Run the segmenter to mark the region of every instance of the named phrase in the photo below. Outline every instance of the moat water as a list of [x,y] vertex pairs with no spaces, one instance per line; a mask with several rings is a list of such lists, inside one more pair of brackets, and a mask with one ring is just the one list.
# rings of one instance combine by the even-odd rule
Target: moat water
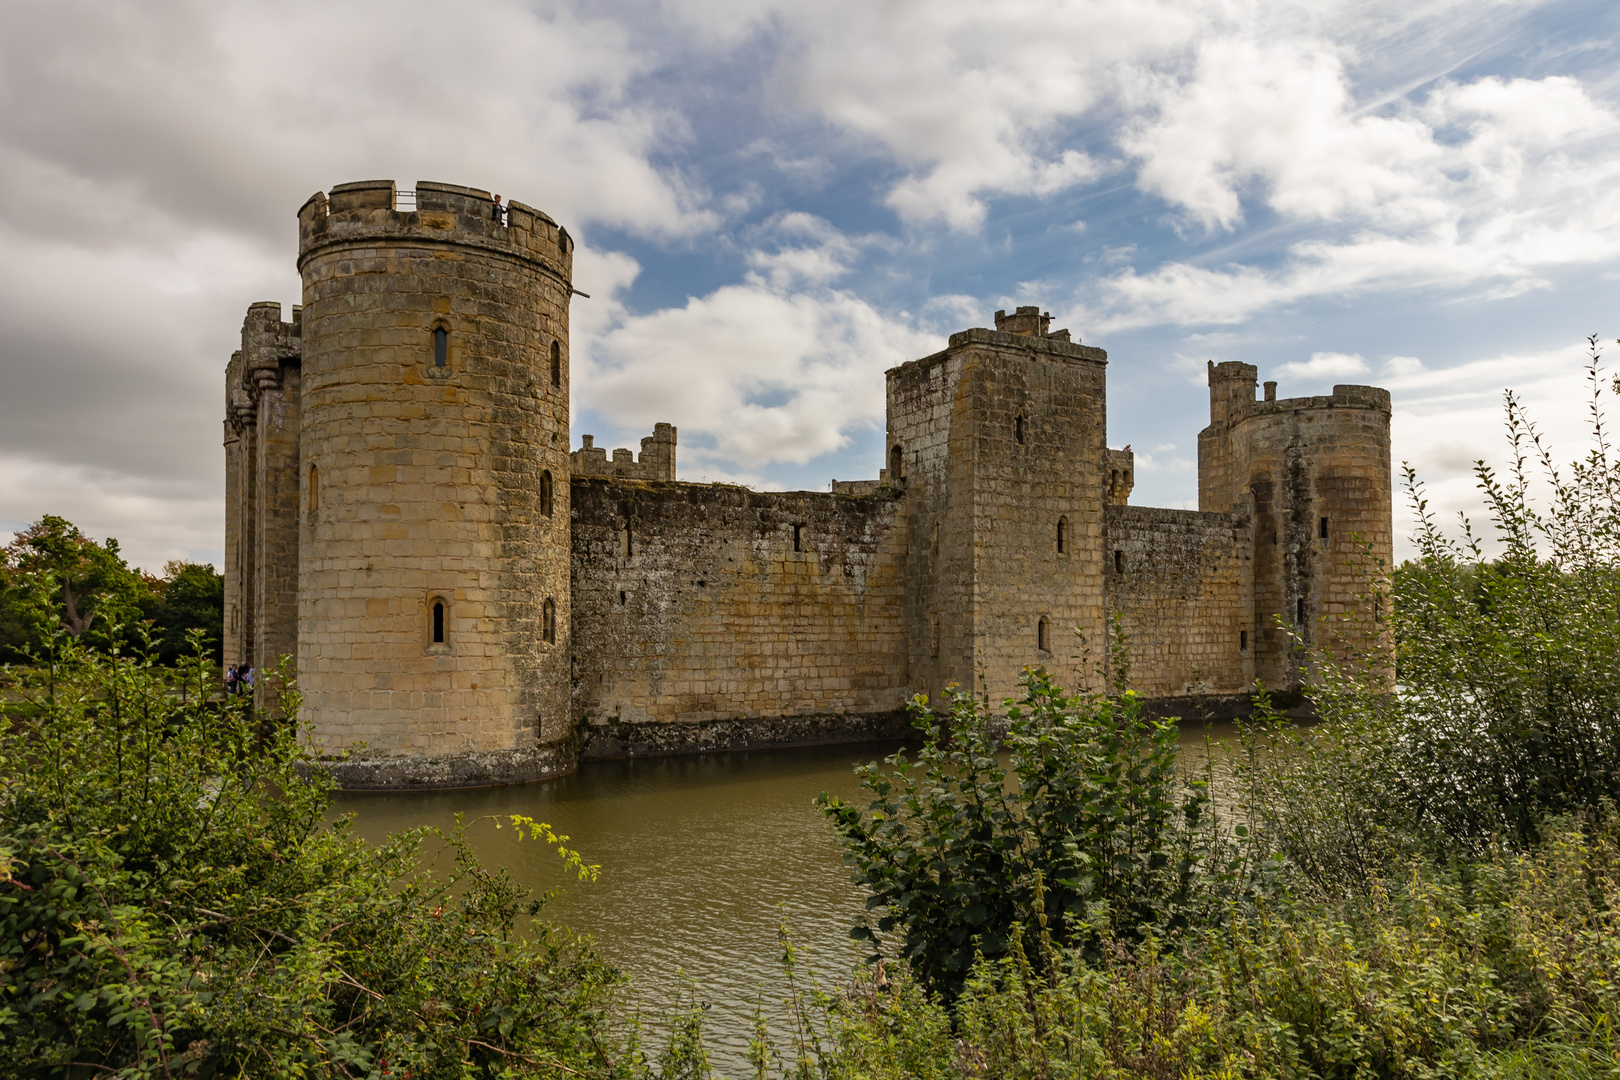
[[[850,881],[831,827],[812,802],[821,790],[866,805],[852,767],[891,754],[893,745],[866,744],[589,763],[565,779],[523,786],[431,794],[342,796],[333,809],[355,815],[357,832],[372,840],[414,826],[450,827],[458,813],[472,819],[522,814],[548,822],[601,871],[594,884],[566,880],[554,851],[481,820],[468,833],[475,850],[487,866],[506,866],[517,880],[540,891],[559,886],[565,891],[546,908],[546,918],[592,935],[607,958],[629,973],[649,1021],[671,1006],[695,1001],[708,1004],[706,1026],[717,1066],[727,1075],[742,1075],[755,1003],[779,1018],[786,989],[780,975],[778,928],[785,918],[796,944],[808,949],[810,963],[827,983],[844,978],[868,951],[848,938],[849,925],[864,908],[864,894]],[[1201,758],[1202,730],[1183,734],[1183,745]]]

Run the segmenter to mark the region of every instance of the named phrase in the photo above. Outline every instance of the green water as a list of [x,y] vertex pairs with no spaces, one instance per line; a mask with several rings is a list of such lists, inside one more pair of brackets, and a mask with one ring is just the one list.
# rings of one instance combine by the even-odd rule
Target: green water
[[[785,916],[796,944],[809,947],[812,964],[830,980],[845,977],[866,951],[848,939],[848,927],[864,905],[864,895],[850,882],[831,828],[811,802],[823,790],[865,805],[852,766],[886,756],[894,746],[868,744],[591,763],[565,779],[524,786],[430,794],[345,796],[337,799],[336,811],[355,814],[357,831],[371,840],[414,825],[450,826],[458,812],[472,818],[523,814],[549,823],[602,872],[593,884],[565,880],[553,851],[482,822],[470,832],[474,848],[487,866],[506,866],[518,880],[540,891],[562,884],[566,891],[546,909],[548,918],[592,935],[608,958],[629,973],[650,1017],[676,1001],[708,1002],[707,1026],[718,1063],[729,1076],[741,1074],[756,1000],[777,1018],[785,992],[778,966],[778,926]],[[1184,733],[1188,769],[1200,767],[1203,733]]]
[[811,802],[823,790],[851,799],[860,795],[852,765],[884,757],[893,746],[867,745],[758,751],[587,764],[566,779],[523,786],[432,794],[344,796],[334,809],[356,815],[356,830],[370,839],[420,824],[449,828],[455,817],[522,814],[548,822],[601,871],[594,884],[565,881],[552,851],[485,822],[470,832],[475,850],[487,866],[506,866],[517,879],[539,890],[562,884],[565,893],[546,908],[548,918],[593,935],[608,958],[629,973],[650,1014],[677,1000],[709,1002],[708,1027],[721,1057],[738,1061],[746,1047],[754,1003],[762,997],[771,1014],[784,993],[778,970],[778,926],[785,916],[797,944],[809,946],[815,967],[841,977],[866,954],[846,936],[852,919],[863,907],[864,896],[850,883],[830,827]]

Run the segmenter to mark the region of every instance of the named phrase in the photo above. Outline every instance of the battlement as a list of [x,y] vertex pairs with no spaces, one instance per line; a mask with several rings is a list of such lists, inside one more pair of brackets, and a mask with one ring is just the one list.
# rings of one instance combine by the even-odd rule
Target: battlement
[[594,435],[582,435],[582,447],[571,454],[572,472],[575,477],[593,476],[658,481],[674,481],[676,477],[675,462],[676,430],[672,424],[660,422],[655,425],[653,434],[641,440],[641,453],[638,461],[629,448],[615,448],[610,461],[606,449],[594,446]]
[[1234,424],[1251,417],[1331,408],[1363,408],[1390,413],[1391,401],[1389,391],[1377,387],[1348,384],[1334,385],[1331,394],[1279,399],[1276,395],[1277,382],[1268,380],[1264,385],[1264,397],[1260,401],[1255,398],[1258,370],[1255,366],[1238,362],[1224,362],[1218,365],[1211,361],[1207,364],[1211,401],[1211,426]]
[[[328,193],[315,192],[299,210],[299,267],[314,253],[336,245],[394,240],[474,246],[545,265],[566,282],[570,281],[574,245],[570,235],[547,214],[515,200],[503,202],[498,215],[493,195],[486,190],[432,181],[418,181],[413,191],[400,191],[391,179],[340,183]],[[402,208],[402,201],[411,201],[413,208]]]
[[274,301],[262,301],[250,304],[245,315],[241,333],[241,350],[233,360],[238,371],[237,378],[245,392],[251,395],[257,387],[280,385],[283,365],[300,363],[302,351],[302,307],[293,307],[293,321],[282,320],[282,304]]

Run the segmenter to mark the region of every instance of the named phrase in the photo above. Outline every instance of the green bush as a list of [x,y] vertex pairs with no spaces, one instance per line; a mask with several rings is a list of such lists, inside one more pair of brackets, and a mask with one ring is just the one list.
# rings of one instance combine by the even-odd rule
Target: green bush
[[1419,860],[1357,899],[1315,904],[1278,896],[1231,908],[1223,921],[1144,940],[1107,939],[1088,953],[1053,946],[1038,924],[1012,928],[1000,957],[975,959],[956,1004],[948,1009],[908,974],[872,967],[835,992],[797,993],[801,1038],[780,1069],[785,1076],[827,1078],[1164,1078],[1170,1080],[1269,1078],[1609,1077],[1620,1070],[1614,1023],[1620,1015],[1620,818],[1609,811],[1549,823],[1544,844],[1528,855],[1499,847],[1483,861],[1445,870]]
[[879,933],[898,931],[900,952],[925,987],[954,999],[976,954],[996,958],[1007,952],[1013,927],[1044,910],[1055,938],[1080,947],[1115,932],[1131,936],[1147,926],[1165,931],[1189,925],[1196,881],[1219,842],[1205,781],[1179,776],[1176,766],[1177,725],[1144,717],[1136,695],[1070,697],[1040,669],[1023,675],[1023,699],[1009,704],[1005,742],[1011,766],[1001,765],[990,716],[968,693],[952,688],[947,717],[916,701],[912,716],[924,740],[914,763],[902,752],[857,770],[873,799],[864,811],[823,793],[818,802],[841,835],[854,879],[869,891],[868,909],[880,914],[855,926],[854,936],[875,942]]
[[[34,703],[33,718],[7,729],[0,750],[0,1052],[12,1076],[390,1076],[629,1075],[642,1068],[638,1054],[611,1025],[619,979],[587,944],[532,918],[541,905],[507,877],[479,867],[458,830],[443,838],[448,865],[435,868],[420,831],[373,846],[350,834],[345,821],[326,825],[327,787],[290,727],[258,724],[242,700],[209,701],[216,671],[201,655],[174,672],[141,658],[93,653],[60,628],[49,639],[50,650],[20,679]],[[519,821],[531,833],[556,842],[543,826]]]

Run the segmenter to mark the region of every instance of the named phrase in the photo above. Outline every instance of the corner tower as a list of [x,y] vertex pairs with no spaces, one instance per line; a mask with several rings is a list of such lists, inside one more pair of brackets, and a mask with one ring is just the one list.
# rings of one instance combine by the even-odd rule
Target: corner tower
[[1202,511],[1232,512],[1253,504],[1253,613],[1255,675],[1268,687],[1299,686],[1301,657],[1293,655],[1279,620],[1310,645],[1341,659],[1372,646],[1387,664],[1387,637],[1372,587],[1393,563],[1393,534],[1389,391],[1371,386],[1337,385],[1329,396],[1277,399],[1275,382],[1266,382],[1263,400],[1256,400],[1257,368],[1243,363],[1210,364],[1211,423],[1199,436],[1199,506]]
[[503,216],[484,190],[419,181],[409,210],[391,180],[344,184],[311,197],[299,212],[299,266],[303,284],[298,674],[307,718],[324,754],[366,745],[363,753],[337,770],[344,787],[458,786],[531,779],[569,769],[569,549],[568,314],[573,246],[568,234],[545,214],[513,201]]

